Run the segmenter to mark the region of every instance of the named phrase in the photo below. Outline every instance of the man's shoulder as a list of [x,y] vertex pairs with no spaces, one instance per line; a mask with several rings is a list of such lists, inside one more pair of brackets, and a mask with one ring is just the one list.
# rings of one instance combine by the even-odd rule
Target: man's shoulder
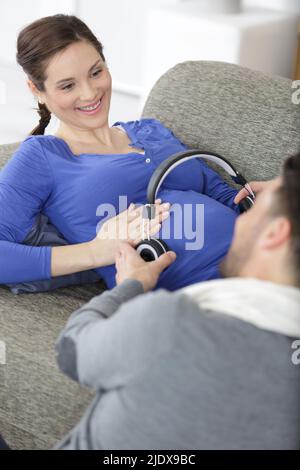
[[[284,342],[289,341],[289,338],[282,334],[272,332],[256,326],[256,325],[231,315],[226,314],[220,311],[209,310],[200,307],[202,306],[189,296],[181,292],[171,292],[164,289],[160,289],[154,292],[151,292],[140,297],[140,301],[144,304],[144,307],[156,312],[163,311],[165,316],[176,316],[176,324],[179,330],[191,331],[196,332],[201,336],[209,336],[215,340],[220,335],[222,338],[222,342],[231,344],[232,342],[241,344],[246,341],[252,343],[255,341],[261,343],[261,347],[265,346],[266,337],[272,342]],[[159,321],[159,313],[157,317]]]

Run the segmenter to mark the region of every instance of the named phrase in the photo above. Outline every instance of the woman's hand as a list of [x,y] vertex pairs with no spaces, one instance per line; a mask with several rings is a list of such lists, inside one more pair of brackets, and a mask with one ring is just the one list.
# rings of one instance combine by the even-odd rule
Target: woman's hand
[[[97,268],[97,259],[101,260],[101,266],[105,265],[114,264],[116,253],[122,241],[125,241],[134,247],[147,235],[146,229],[149,224],[149,235],[153,236],[158,233],[161,227],[161,222],[169,217],[170,204],[166,203],[162,204],[160,198],[155,201],[156,210],[154,218],[149,221],[148,219],[144,220],[142,217],[144,206],[136,208],[134,204],[130,204],[129,208],[104,222],[95,239],[91,242],[95,263]],[[105,252],[105,264],[103,264],[103,256]]]
[[174,252],[170,251],[160,256],[157,260],[149,262],[144,261],[138,253],[127,243],[123,242],[117,251],[116,256],[116,283],[118,285],[127,279],[135,279],[142,283],[144,291],[144,293],[154,288],[162,271],[175,261],[176,255]]
[[[269,182],[270,181],[253,181],[249,183],[249,184],[252,190],[255,194],[258,193],[264,189],[266,189],[265,188]],[[246,188],[242,188],[237,194],[234,200],[234,203],[238,204],[242,199],[246,198],[249,194],[249,193]]]

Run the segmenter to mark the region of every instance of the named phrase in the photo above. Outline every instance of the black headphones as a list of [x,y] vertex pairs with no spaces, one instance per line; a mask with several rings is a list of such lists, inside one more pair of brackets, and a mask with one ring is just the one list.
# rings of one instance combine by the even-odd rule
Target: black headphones
[[[180,152],[173,155],[161,163],[154,172],[148,184],[147,193],[148,204],[145,205],[145,210],[143,214],[143,219],[151,219],[155,217],[155,202],[157,194],[163,181],[172,170],[179,165],[191,159],[198,158],[210,161],[215,163],[225,170],[231,177],[234,182],[242,186],[250,193],[239,203],[240,211],[244,212],[253,206],[255,199],[255,195],[251,189],[247,181],[242,174],[238,172],[228,160],[215,153],[201,151],[196,149],[186,151]],[[168,246],[163,240],[155,238],[148,239],[144,239],[136,246],[136,250],[145,261],[153,261],[169,250]]]

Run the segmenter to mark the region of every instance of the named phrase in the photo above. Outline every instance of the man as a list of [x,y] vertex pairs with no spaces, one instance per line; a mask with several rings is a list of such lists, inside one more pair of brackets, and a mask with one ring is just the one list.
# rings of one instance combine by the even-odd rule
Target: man
[[97,396],[79,423],[56,448],[70,449],[300,449],[300,367],[292,362],[292,345],[295,339],[300,337],[300,154],[286,160],[282,176],[269,183],[259,193],[253,209],[238,217],[231,248],[221,267],[224,279],[199,283],[172,293],[162,289],[155,292],[147,292],[154,288],[161,271],[174,261],[175,255],[168,252],[153,263],[145,263],[129,245],[124,243],[116,257],[117,287],[94,298],[72,315],[57,342],[58,363],[64,372],[80,383],[95,388]]

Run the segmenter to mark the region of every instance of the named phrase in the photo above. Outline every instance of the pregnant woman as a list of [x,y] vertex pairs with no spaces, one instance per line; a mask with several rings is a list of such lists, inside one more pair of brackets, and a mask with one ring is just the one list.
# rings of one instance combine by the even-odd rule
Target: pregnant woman
[[[105,235],[110,224],[116,222],[127,230],[125,238],[135,246],[141,239],[141,205],[147,203],[146,193],[149,180],[156,167],[169,156],[187,148],[170,130],[157,120],[149,119],[116,123],[109,128],[109,112],[112,89],[112,80],[103,52],[103,46],[86,25],[78,17],[61,14],[42,18],[25,27],[19,34],[17,44],[17,61],[27,76],[27,84],[38,102],[40,123],[22,143],[0,174],[0,284],[40,280],[87,270],[94,269],[111,289],[115,284],[115,254],[121,238],[110,238]],[[231,242],[235,220],[239,213],[237,202],[242,194],[225,183],[220,176],[199,160],[191,160],[177,167],[165,180],[158,195],[157,214],[150,228],[150,234],[163,237],[165,224],[169,223],[168,247],[177,253],[176,261],[162,273],[157,288],[162,287],[172,290],[197,282],[218,277],[218,264],[225,255]],[[34,225],[39,214],[45,214],[68,242],[68,246],[29,246],[22,243]],[[186,220],[182,221],[169,208],[168,203],[177,208],[190,207],[188,222],[195,225],[195,238],[203,237],[203,244],[196,249],[187,249]],[[54,114],[60,122],[55,135],[43,135],[50,118]],[[105,221],[105,210],[107,206],[115,208],[117,215]],[[198,207],[204,208],[201,226],[197,225]],[[120,210],[120,196],[126,197],[126,207]],[[181,229],[179,237],[174,235]]]

